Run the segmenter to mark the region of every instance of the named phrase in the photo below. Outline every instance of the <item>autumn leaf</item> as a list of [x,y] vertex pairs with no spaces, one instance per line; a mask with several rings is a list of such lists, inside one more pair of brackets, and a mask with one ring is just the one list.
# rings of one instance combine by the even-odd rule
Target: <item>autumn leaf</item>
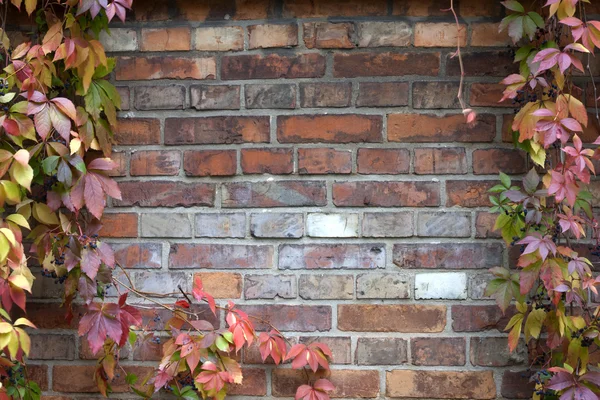
[[123,334],[121,323],[118,318],[119,310],[119,305],[112,303],[101,304],[97,303],[92,303],[89,307],[87,312],[81,319],[78,330],[79,336],[87,335],[87,339],[93,354],[95,354],[99,352],[108,336],[116,342],[119,343]]
[[292,347],[284,359],[287,360],[292,359],[292,368],[297,369],[303,368],[306,365],[308,365],[315,373],[320,366],[328,371],[329,367],[328,359],[332,359],[332,355],[331,351],[327,345],[320,343],[313,343],[308,345],[304,344],[297,344]]

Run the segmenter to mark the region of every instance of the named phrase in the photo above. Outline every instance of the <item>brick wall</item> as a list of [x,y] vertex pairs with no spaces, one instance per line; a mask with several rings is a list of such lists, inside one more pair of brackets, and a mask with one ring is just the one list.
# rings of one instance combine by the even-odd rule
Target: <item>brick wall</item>
[[[392,397],[493,399],[529,397],[525,348],[509,355],[502,331],[507,319],[483,294],[489,268],[507,263],[510,256],[494,231],[486,190],[495,183],[498,170],[520,175],[529,167],[524,155],[514,150],[504,127],[514,113],[510,105],[498,104],[501,77],[515,70],[506,35],[496,33],[503,9],[496,0],[459,0],[462,27],[459,33],[446,12],[447,0],[303,0],[155,1],[137,0],[129,23],[116,24],[104,41],[119,63],[113,77],[124,100],[115,156],[121,166],[116,173],[124,195],[107,213],[102,234],[114,243],[119,262],[130,268],[135,283],[144,290],[171,292],[190,285],[196,273],[219,300],[232,299],[251,313],[268,319],[299,341],[319,339],[331,345],[336,359],[332,379],[337,386],[335,397],[364,398]],[[53,399],[79,398],[94,390],[91,353],[56,307],[38,302],[29,307],[41,330],[33,336],[33,373]],[[290,397],[301,375],[293,370],[263,368],[256,349],[242,355],[247,367],[244,386],[232,390],[237,395]],[[460,68],[451,55],[458,36],[465,49],[467,102],[479,112],[476,125],[467,127],[456,100]],[[160,353],[157,345],[124,352],[125,367],[139,372],[153,367]],[[36,298],[53,297],[57,288],[50,280],[38,280]],[[160,330],[165,322],[150,311],[145,314],[151,327]],[[113,387],[119,393],[127,390],[122,377]],[[585,137],[594,141],[598,126],[590,128]]]

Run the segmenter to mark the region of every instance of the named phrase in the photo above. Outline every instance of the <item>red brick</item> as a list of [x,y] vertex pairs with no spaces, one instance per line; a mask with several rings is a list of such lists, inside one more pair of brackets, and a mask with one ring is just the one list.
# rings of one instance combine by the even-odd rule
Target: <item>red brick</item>
[[[55,365],[52,370],[53,374],[53,385],[52,389],[57,392],[74,393],[97,393],[98,389],[96,384],[93,379],[96,367],[95,365]],[[125,382],[126,374],[122,371],[111,384],[113,392],[118,393],[126,393],[130,391],[130,386]],[[124,366],[125,372],[134,373],[139,376],[144,376],[152,371],[154,367],[128,366]]]
[[75,357],[75,338],[73,335],[51,334],[35,334],[30,335],[31,341],[31,351],[29,355],[29,359],[34,360],[73,360]]
[[328,107],[346,107],[350,106],[352,94],[352,84],[349,82],[345,82],[341,83],[300,83],[300,99],[301,107],[305,108]]
[[411,338],[411,345],[412,362],[414,365],[427,366],[464,366],[466,362],[466,342],[465,338],[454,338],[432,337],[430,338]]
[[489,180],[487,181],[466,181],[450,180],[446,182],[447,200],[447,206],[450,207],[454,206],[471,207],[491,207],[491,204],[489,200],[489,189],[498,183],[498,181]]
[[248,26],[249,43],[248,41],[249,49],[271,48],[282,47],[293,47],[298,45],[298,28],[297,24],[264,24],[260,25],[252,25]]
[[161,176],[178,175],[181,163],[181,155],[179,151],[138,151],[131,154],[130,173],[133,176]]
[[359,174],[399,174],[408,173],[410,168],[410,154],[408,150],[404,149],[378,149],[362,148],[358,150],[357,162]]
[[241,149],[241,163],[242,169],[245,174],[291,174],[293,171],[293,148],[267,148],[263,149]]
[[464,148],[416,148],[415,153],[414,170],[415,174],[467,174],[467,169],[466,153]]
[[118,244],[111,244],[115,254],[115,261],[125,268],[132,269],[160,269],[162,264],[162,243],[136,243],[132,244],[120,243]]
[[441,116],[430,114],[390,114],[388,117],[388,140],[394,142],[433,142],[437,143],[444,142],[489,142],[493,141],[496,135],[496,118],[494,115],[486,114],[479,115],[474,125],[466,123],[465,117],[461,114]]
[[265,182],[249,182],[227,183],[222,186],[222,207],[227,208],[271,207],[323,206],[327,203],[325,182],[317,181],[267,181]]
[[459,42],[461,47],[466,46],[467,38],[467,26],[461,23],[458,32],[455,22],[445,23],[420,22],[415,24],[414,37],[414,45],[420,47],[456,47]]
[[[331,398],[374,398],[379,396],[379,371],[373,370],[344,370],[336,369],[328,379],[333,383],[335,389],[331,394]],[[272,395],[278,397],[293,397],[297,387],[306,383],[306,376],[302,371],[289,369],[274,369],[272,376]],[[318,376],[323,374],[319,371]]]
[[225,80],[262,79],[274,79],[285,78],[289,79],[300,78],[313,78],[322,77],[325,72],[325,60],[324,56],[314,53],[300,54],[292,56],[287,56],[274,54],[268,55],[251,55],[223,56],[221,64],[221,79]]
[[531,376],[536,371],[524,370],[519,371],[505,371],[502,377],[501,392],[502,397],[514,399],[530,399],[535,389],[535,382],[530,381]]
[[359,88],[359,92],[356,105],[359,107],[383,107],[404,106],[408,105],[409,85],[405,82],[387,82],[383,83],[373,82],[361,82]]
[[503,248],[502,244],[496,243],[459,243],[427,244],[423,243],[419,244],[396,244],[393,248],[393,262],[401,268],[420,269],[486,269],[501,266],[503,262]]
[[199,110],[218,110],[220,109],[235,110],[240,108],[240,86],[234,85],[195,85],[190,87],[191,106]]
[[59,307],[59,303],[30,303],[27,304],[27,318],[35,324],[38,329],[77,329],[79,317],[79,313],[83,311],[82,307],[77,305],[73,307],[74,318],[70,323],[66,321],[67,309]]
[[352,364],[351,345],[351,337],[342,337],[320,336],[316,337],[312,336],[306,336],[304,337],[300,337],[299,342],[308,344],[316,341],[327,345],[330,349],[333,355],[333,360],[336,365],[345,364]]
[[215,244],[181,244],[175,243],[171,245],[169,261],[169,268],[174,269],[197,269],[201,268],[208,269],[265,269],[272,268],[273,264],[273,247],[264,245],[258,246]]
[[498,174],[499,172],[503,172],[507,174],[521,174],[527,172],[527,162],[526,153],[515,149],[481,149],[473,151],[473,174]]
[[418,109],[457,109],[461,108],[460,103],[457,97],[459,86],[459,82],[433,81],[427,81],[425,82],[413,82],[413,108]]
[[284,0],[283,9],[283,18],[301,18],[320,17],[343,16],[351,17],[360,16],[382,16],[387,15],[387,1],[383,0],[373,0],[369,2],[365,2],[361,0],[314,0],[308,1]]
[[[489,76],[504,77],[513,73],[518,73],[518,63],[514,63],[513,56],[507,51],[483,51],[477,52],[467,51],[462,53],[465,75],[468,76]],[[446,60],[446,72],[447,76],[460,76],[461,73],[457,57],[453,59],[449,53]]]
[[461,399],[496,399],[496,387],[492,371],[430,371],[394,370],[386,372],[386,395],[390,397],[413,398]]
[[215,117],[193,118],[167,118],[165,121],[165,145],[198,144],[226,144],[251,142],[260,143],[269,141],[269,117],[255,116],[257,117],[243,116],[238,117]]
[[267,388],[266,370],[257,368],[242,368],[243,379],[243,383],[238,385],[234,384],[229,385],[227,393],[228,395],[247,396],[266,396]]
[[499,29],[499,23],[485,22],[480,23],[475,23],[471,24],[472,33],[471,34],[471,46],[491,47],[494,46],[503,47],[512,44],[511,40],[506,29],[500,32]]
[[489,330],[494,330],[503,331],[506,325],[514,312],[514,309],[504,315],[497,305],[492,304],[490,305],[453,305],[451,309],[452,319],[452,329],[456,332],[477,332]]
[[335,182],[333,185],[333,201],[336,206],[341,207],[361,207],[365,206],[376,207],[419,207],[440,206],[439,182],[383,182],[371,181],[369,182]]
[[381,244],[309,244],[305,245],[281,245],[279,251],[279,269],[366,269],[385,268],[385,247]]
[[331,148],[300,148],[298,151],[298,174],[348,174],[352,172],[352,155],[350,151],[342,150],[338,150]]
[[194,150],[194,151],[184,151],[184,171],[187,176],[228,176],[235,175],[237,171],[237,154],[235,150]]
[[189,27],[176,27],[174,28],[142,29],[141,33],[142,37],[141,42],[141,51],[185,51],[190,50],[191,34]]
[[446,307],[439,305],[381,305],[359,304],[338,304],[338,329],[344,331],[367,332],[397,332],[414,333],[418,332],[429,333],[442,332],[446,324]]
[[186,88],[182,85],[170,85],[166,86],[139,86],[135,87],[135,96],[134,103],[137,110],[147,111],[152,110],[180,110],[184,109],[185,97]]
[[198,277],[202,280],[203,286],[205,291],[218,299],[236,299],[241,297],[242,287],[242,276],[238,273],[214,272],[203,272],[194,274],[194,278]]
[[382,116],[367,115],[343,114],[345,115],[309,115],[279,116],[277,119],[277,134],[278,140],[282,143],[313,143],[317,142],[326,143],[382,142]]
[[48,365],[34,365],[27,363],[27,372],[28,376],[27,377],[29,380],[38,384],[42,391],[46,391],[49,390],[48,373]]
[[118,120],[117,127],[115,131],[115,140],[118,145],[143,145],[160,144],[160,122],[158,119],[146,118],[122,118]]
[[138,215],[134,213],[104,213],[101,220],[103,226],[99,233],[100,237],[115,238],[133,238],[137,237],[138,227]]
[[218,27],[199,27],[194,30],[195,36],[195,50],[206,51],[236,51],[243,50],[244,44],[244,29],[239,26],[220,26]]
[[117,166],[113,170],[109,172],[109,176],[114,177],[121,177],[126,175],[127,171],[127,166],[128,152],[115,152],[113,151],[110,157]]
[[333,73],[336,78],[344,77],[349,78],[367,76],[394,76],[417,75],[434,76],[438,75],[440,64],[440,53],[394,53],[388,52],[386,53],[349,53],[335,54],[334,57]]
[[357,341],[356,353],[355,353],[357,365],[400,365],[407,362],[407,340],[396,338],[373,338],[359,337]]
[[122,200],[112,200],[116,206],[130,206],[137,205],[143,207],[174,207],[181,206],[185,207],[196,206],[213,206],[215,194],[215,185],[207,183],[188,183],[169,181],[127,181],[119,183],[122,194]]
[[325,49],[330,48],[354,48],[356,40],[355,41],[354,24],[350,23],[340,23],[318,22],[312,23],[304,23],[303,28],[303,38],[306,48],[321,48]]
[[469,102],[471,106],[496,107],[507,107],[512,108],[514,107],[511,101],[499,102],[503,96],[503,92],[506,87],[505,85],[490,83],[471,83]]
[[476,238],[501,238],[501,233],[494,230],[495,222],[499,214],[494,214],[487,212],[477,212],[475,227],[476,229]]
[[116,76],[116,80],[141,80],[164,79],[215,79],[216,75],[216,59],[213,57],[199,57],[201,58],[181,57],[153,56],[155,57],[119,57],[117,61]]
[[[286,305],[271,304],[267,305],[245,305],[240,307],[243,311],[264,321],[267,321],[274,326],[283,331],[305,332],[328,331],[331,329],[332,317],[332,311],[330,306],[320,305]],[[270,326],[256,321],[255,327],[259,331],[264,331],[270,329]]]

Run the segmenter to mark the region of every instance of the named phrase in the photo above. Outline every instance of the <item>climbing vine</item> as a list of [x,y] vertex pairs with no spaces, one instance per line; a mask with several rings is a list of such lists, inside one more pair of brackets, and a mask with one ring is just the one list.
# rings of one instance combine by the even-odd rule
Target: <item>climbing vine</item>
[[[161,295],[137,290],[126,270],[116,262],[112,248],[98,236],[107,198],[121,199],[119,185],[108,175],[117,166],[110,158],[113,135],[121,102],[117,89],[107,79],[115,66],[115,60],[107,57],[98,36],[114,17],[124,20],[133,0],[0,0],[0,55],[0,206],[2,210],[0,227],[0,399],[40,399],[40,387],[27,378],[27,359],[31,346],[26,328],[35,329],[35,325],[26,317],[27,297],[36,283],[29,267],[40,264],[43,275],[63,284],[63,305],[68,322],[74,318],[74,307],[79,307],[79,336],[84,336],[98,361],[93,378],[104,397],[110,394],[112,381],[126,370],[120,365],[119,350],[125,346],[145,346],[157,340],[149,327],[144,325],[141,310],[151,308],[165,310],[171,314],[164,328],[171,337],[164,342],[162,359],[156,369],[147,376],[126,375],[126,380],[134,393],[147,399],[164,388],[180,399],[224,398],[230,385],[243,384],[242,369],[235,356],[243,348],[257,342],[263,361],[270,357],[276,366],[290,359],[292,369],[304,370],[308,382],[297,389],[296,399],[327,400],[334,387],[328,379],[331,350],[322,343],[294,344],[272,325],[269,332],[256,333],[253,321],[257,320],[231,302],[222,307],[204,290],[200,278],[193,282],[193,291]],[[35,29],[25,42],[12,42],[6,28],[9,13],[24,12],[35,18]],[[227,328],[217,329],[196,311],[198,304],[207,304],[213,314],[226,313]],[[116,303],[106,294],[110,285],[119,293]],[[172,305],[164,302],[175,297],[180,298]],[[128,302],[132,298],[136,299],[135,306]]]

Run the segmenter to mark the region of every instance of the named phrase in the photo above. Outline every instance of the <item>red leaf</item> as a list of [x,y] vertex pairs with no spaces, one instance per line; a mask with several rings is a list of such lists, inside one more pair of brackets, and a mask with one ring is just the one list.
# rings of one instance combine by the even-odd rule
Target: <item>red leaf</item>
[[118,319],[119,309],[118,305],[114,303],[98,304],[100,303],[92,303],[89,307],[88,311],[82,318],[80,322],[78,331],[80,336],[87,335],[87,339],[91,350],[95,355],[101,349],[107,337],[109,337],[119,344],[123,335],[121,321]]
[[85,181],[84,196],[86,206],[91,213],[98,219],[101,219],[105,205],[105,196],[100,182],[94,174],[89,173],[84,176]]
[[95,250],[91,249],[83,249],[82,254],[81,269],[90,279],[94,280],[97,274],[101,263],[101,259],[98,255]]
[[190,308],[190,304],[185,300],[180,300],[176,301],[175,305],[183,308],[188,309]]

